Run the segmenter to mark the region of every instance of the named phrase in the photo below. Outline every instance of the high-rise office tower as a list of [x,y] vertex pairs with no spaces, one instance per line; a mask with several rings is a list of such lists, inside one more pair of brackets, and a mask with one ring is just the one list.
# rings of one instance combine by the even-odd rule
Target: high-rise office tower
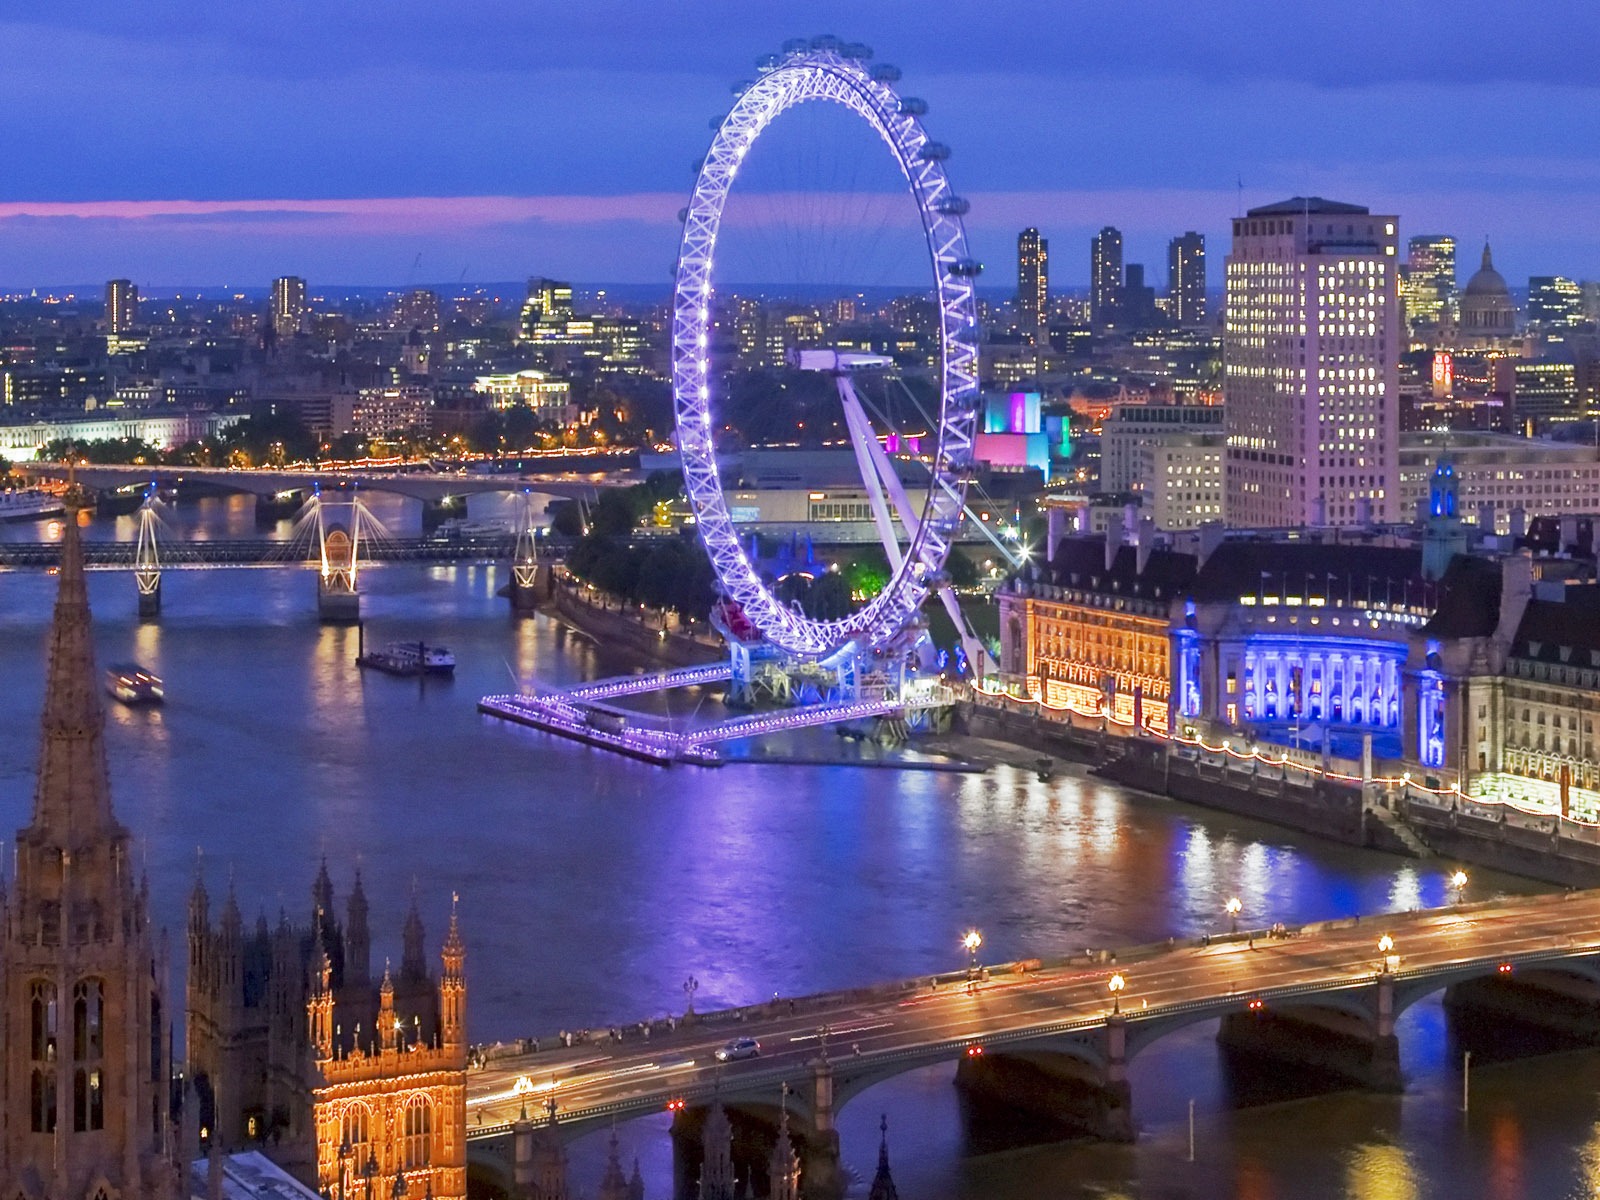
[[1041,237],[1037,229],[1030,227],[1021,232],[1018,239],[1018,285],[1017,302],[1018,320],[1023,334],[1032,345],[1040,345],[1045,339],[1048,320],[1049,296],[1048,241]]
[[115,279],[106,284],[106,321],[108,333],[118,335],[131,331],[138,321],[138,307],[139,299],[137,286],[127,279]]
[[138,320],[138,305],[139,299],[137,286],[127,279],[116,279],[106,283],[106,321],[108,332],[115,334],[125,333],[132,329]]
[[419,330],[425,334],[437,332],[440,324],[440,308],[438,294],[431,290],[418,288],[408,291],[399,301],[396,314],[398,326],[404,331]]
[[1169,315],[1176,324],[1190,327],[1203,325],[1206,315],[1206,273],[1205,242],[1204,235],[1192,230],[1169,241],[1168,261]]
[[286,276],[273,280],[271,296],[271,315],[274,331],[279,339],[286,339],[294,336],[301,328],[306,312],[306,282],[302,277]]
[[1301,197],[1252,210],[1234,221],[1232,251],[1226,266],[1227,297],[1224,342],[1227,514],[1230,524],[1242,527],[1281,527],[1398,519],[1398,354],[1401,323],[1397,265],[1397,217],[1373,215],[1363,206]]
[[1120,231],[1107,225],[1091,241],[1091,321],[1098,324],[1113,320],[1120,303],[1123,275],[1123,243]]
[[1529,279],[1527,315],[1529,325],[1543,331],[1576,327],[1585,323],[1585,318],[1582,288],[1573,280],[1558,276],[1534,276]]
[[572,284],[541,277],[529,279],[526,298],[519,317],[519,335],[524,339],[532,339],[555,332],[564,331],[565,324],[575,316]]
[[1453,237],[1442,235],[1420,235],[1409,238],[1407,272],[1403,288],[1405,316],[1412,328],[1419,326],[1437,327],[1455,319],[1457,307],[1456,244]]

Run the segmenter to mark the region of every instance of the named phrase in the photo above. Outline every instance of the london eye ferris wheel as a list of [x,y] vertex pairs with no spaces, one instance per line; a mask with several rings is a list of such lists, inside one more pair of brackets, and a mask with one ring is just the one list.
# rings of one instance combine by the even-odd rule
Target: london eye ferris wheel
[[[969,205],[953,191],[945,171],[950,148],[929,138],[921,123],[927,105],[896,93],[899,70],[886,64],[871,65],[869,49],[827,36],[787,43],[782,54],[761,59],[759,78],[741,88],[732,109],[718,122],[683,216],[683,233],[676,267],[672,332],[672,379],[678,442],[687,492],[707,551],[723,593],[767,644],[803,660],[883,650],[910,625],[929,595],[938,592],[956,616],[944,564],[963,519],[978,405],[977,315],[973,286],[980,267],[969,255],[962,219]],[[715,437],[719,384],[711,357],[717,298],[716,258],[723,216],[746,156],[770,124],[786,111],[818,101],[843,106],[874,130],[903,174],[925,241],[938,341],[935,367],[938,401],[934,446],[926,461],[926,486],[910,494],[865,414],[851,380],[859,372],[891,364],[889,359],[817,349],[799,352],[793,364],[833,376],[875,523],[889,560],[888,584],[858,610],[835,620],[814,619],[779,600],[761,578],[735,527],[717,465]]]

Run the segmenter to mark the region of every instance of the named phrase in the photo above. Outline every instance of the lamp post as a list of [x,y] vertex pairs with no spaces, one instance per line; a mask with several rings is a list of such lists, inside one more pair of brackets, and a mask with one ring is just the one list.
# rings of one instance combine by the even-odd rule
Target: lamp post
[[1452,889],[1454,903],[1460,904],[1463,898],[1464,890],[1468,882],[1468,877],[1465,871],[1457,869],[1450,879],[1450,885]]
[[1120,973],[1114,973],[1107,984],[1113,1000],[1113,1015],[1120,1015],[1120,994],[1126,986],[1126,981]]
[[694,996],[700,986],[697,978],[691,975],[682,985],[686,998],[686,1015],[692,1016],[694,1012]]
[[1395,942],[1391,935],[1386,933],[1380,937],[1377,946],[1380,957],[1381,971],[1386,974],[1392,973],[1398,966],[1399,956],[1395,952]]
[[981,934],[977,930],[973,929],[967,932],[962,940],[962,944],[969,954],[969,974],[976,974],[978,969],[977,953],[983,942]]
[[1225,910],[1230,920],[1230,929],[1231,933],[1237,933],[1239,915],[1242,909],[1242,902],[1236,895],[1228,899],[1225,904]]

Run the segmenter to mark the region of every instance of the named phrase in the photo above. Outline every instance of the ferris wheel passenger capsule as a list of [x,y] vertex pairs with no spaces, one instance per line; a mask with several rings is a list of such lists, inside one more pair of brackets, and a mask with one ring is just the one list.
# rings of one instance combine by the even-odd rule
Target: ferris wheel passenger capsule
[[764,73],[769,72],[777,68],[781,60],[779,55],[771,53],[760,56],[756,61],[756,68]]
[[806,53],[810,48],[810,40],[806,38],[792,38],[787,40],[781,45],[782,55],[789,56]]
[[929,110],[926,100],[919,97],[908,96],[899,98],[897,110],[900,115],[913,116],[926,116]]
[[862,61],[871,59],[873,55],[872,48],[864,43],[855,42],[845,44],[840,51],[841,57]]
[[810,39],[810,49],[818,51],[839,53],[843,44],[839,38],[831,34],[823,34]]
[[983,269],[981,262],[970,258],[960,258],[948,262],[946,269],[950,275],[963,278],[975,278],[980,275]]
[[933,206],[936,212],[949,216],[966,216],[970,211],[970,202],[962,197],[951,195],[938,200]]
[[930,141],[924,144],[917,154],[920,160],[942,162],[948,160],[951,154],[950,146],[942,143]]
[[903,76],[899,67],[889,63],[878,63],[871,68],[871,78],[877,82],[887,84],[899,82]]

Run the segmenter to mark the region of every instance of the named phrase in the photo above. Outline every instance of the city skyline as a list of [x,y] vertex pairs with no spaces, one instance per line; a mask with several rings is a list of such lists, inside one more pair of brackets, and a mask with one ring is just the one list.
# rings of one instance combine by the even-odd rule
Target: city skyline
[[[867,14],[837,5],[790,7],[757,21],[724,4],[628,13],[630,37],[616,38],[616,6],[506,20],[479,4],[452,11],[448,22],[424,6],[309,15],[279,5],[267,16],[193,11],[160,3],[139,21],[101,4],[0,24],[0,44],[16,67],[2,87],[14,111],[35,114],[4,135],[14,172],[0,197],[0,287],[60,286],[126,276],[146,288],[241,283],[288,273],[350,285],[545,274],[586,282],[650,282],[663,276],[707,116],[727,105],[729,83],[754,74],[753,59],[790,36],[827,30],[867,42],[906,72],[906,90],[930,101],[930,130],[953,147],[952,173],[972,203],[973,244],[992,272],[1009,275],[1015,230],[1032,225],[1057,243],[1057,286],[1087,284],[1087,238],[1107,223],[1124,230],[1127,258],[1158,274],[1168,239],[1189,228],[1220,242],[1238,210],[1292,194],[1359,195],[1401,219],[1401,234],[1452,233],[1466,253],[1490,236],[1507,277],[1600,275],[1600,235],[1587,222],[1600,172],[1575,132],[1600,120],[1600,97],[1574,48],[1591,41],[1600,17],[1575,5],[1550,6],[1507,32],[1487,5],[1464,5],[1442,26],[1418,5],[1358,7],[1334,30],[1292,12],[1260,22],[1260,5],[1230,4],[1182,23],[1142,19],[1140,6],[1043,22],[1030,5],[999,5],[963,29],[961,63],[953,68],[938,11],[910,23],[902,5]],[[1317,56],[1284,56],[1280,45],[1316,34]],[[1374,35],[1390,46],[1430,44],[1428,56],[1372,51]],[[95,84],[116,77],[121,103],[107,113]],[[491,27],[502,57],[481,57]]]

